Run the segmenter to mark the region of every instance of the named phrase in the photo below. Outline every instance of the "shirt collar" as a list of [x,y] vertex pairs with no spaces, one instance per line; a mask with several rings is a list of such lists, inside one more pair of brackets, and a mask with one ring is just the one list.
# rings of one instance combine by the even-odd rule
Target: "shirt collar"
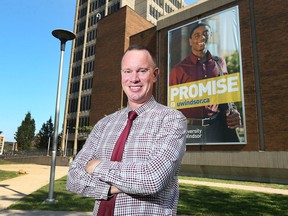
[[[199,61],[198,58],[200,57],[198,57],[192,53],[191,52],[190,59],[194,65],[195,64]],[[209,51],[208,49],[206,53],[207,60],[208,62],[211,58],[212,60],[212,56],[210,52]]]
[[[137,114],[139,116],[143,113],[151,109],[156,106],[157,103],[155,99],[154,100],[154,96],[150,96],[152,97],[144,104],[135,110],[134,110]],[[130,106],[128,104],[127,111],[128,112],[132,110]]]

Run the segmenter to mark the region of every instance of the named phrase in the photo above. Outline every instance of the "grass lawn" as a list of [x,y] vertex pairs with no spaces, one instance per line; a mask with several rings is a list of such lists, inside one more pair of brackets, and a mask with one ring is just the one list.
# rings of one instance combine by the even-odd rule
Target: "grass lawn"
[[95,201],[94,199],[80,196],[66,191],[65,187],[66,183],[66,177],[56,180],[54,186],[54,197],[58,202],[55,204],[46,204],[42,203],[48,198],[49,184],[43,187],[29,195],[23,198],[18,202],[10,206],[9,209],[35,210],[41,210],[64,211],[88,211],[86,212],[92,211]]
[[271,194],[267,194],[255,192],[246,191],[242,190],[235,190],[223,188],[210,187],[202,186],[194,186],[186,184],[180,184],[180,199],[178,205],[178,214],[192,215],[203,216],[226,216],[245,215],[250,216],[258,215],[265,216],[288,215],[288,196],[283,195]]
[[5,164],[15,164],[15,162],[7,161],[9,160],[0,159],[0,165]]
[[[0,170],[0,181],[1,181],[12,178],[19,176],[18,172],[12,171],[8,171]],[[0,165],[3,164],[11,164],[11,162],[9,161],[5,161],[7,160],[0,159]]]
[[[250,192],[246,191],[212,187],[201,186],[197,186],[186,184],[180,184],[180,198],[178,208],[178,214],[181,215],[218,216],[229,215],[233,216],[238,215],[259,215],[263,216],[267,215],[288,215],[288,196],[273,194],[267,194],[255,192]],[[56,181],[55,180],[54,196],[58,203],[48,205],[42,203],[48,196],[49,186],[47,185],[35,192],[23,198],[13,205],[8,208],[13,209],[46,210],[65,211],[92,211],[94,204],[94,200],[92,199],[73,194],[65,190],[66,177],[64,177]]]
[[1,181],[12,178],[19,176],[18,172],[12,171],[8,171],[0,170],[0,181]]

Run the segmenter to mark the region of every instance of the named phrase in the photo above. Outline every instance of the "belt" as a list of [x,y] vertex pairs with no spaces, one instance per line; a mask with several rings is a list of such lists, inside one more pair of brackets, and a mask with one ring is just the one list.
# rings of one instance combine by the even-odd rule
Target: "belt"
[[216,121],[218,114],[218,113],[208,118],[200,119],[191,118],[187,118],[187,123],[188,125],[201,126],[208,126],[212,124]]

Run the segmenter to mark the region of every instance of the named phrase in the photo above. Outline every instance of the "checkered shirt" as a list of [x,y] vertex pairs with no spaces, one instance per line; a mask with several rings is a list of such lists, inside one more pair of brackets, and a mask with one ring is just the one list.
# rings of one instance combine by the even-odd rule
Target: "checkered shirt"
[[[107,116],[97,123],[87,139],[85,144],[70,166],[67,179],[67,190],[96,199],[93,215],[97,215],[100,201],[108,199],[108,192],[111,185],[115,186],[123,192],[118,194],[115,205],[114,215],[124,216],[147,215],[151,216],[162,215],[176,215],[178,200],[178,180],[177,176],[183,155],[185,151],[185,141],[187,128],[186,119],[182,113],[157,103],[152,96],[147,103],[135,110],[138,115],[134,121],[127,140],[125,146],[121,162],[110,160],[115,143],[126,125],[128,114],[131,109],[129,106],[122,110]],[[90,176],[85,170],[86,163],[94,158],[102,160]]]

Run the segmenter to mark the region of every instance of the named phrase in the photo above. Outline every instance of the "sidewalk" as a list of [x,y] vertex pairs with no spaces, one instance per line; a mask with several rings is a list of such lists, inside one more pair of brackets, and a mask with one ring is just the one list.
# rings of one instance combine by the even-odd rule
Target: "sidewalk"
[[0,210],[0,215],[3,216],[92,216],[92,212],[76,212],[58,211],[36,211],[11,210]]
[[279,189],[263,187],[255,186],[240,185],[234,184],[221,183],[209,182],[196,181],[188,180],[181,180],[180,178],[179,183],[198,185],[203,186],[220,187],[224,188],[235,189],[251,191],[266,193],[288,195],[288,190],[286,189]]
[[[65,212],[43,211],[31,211],[9,210],[5,209],[18,200],[27,195],[37,190],[45,185],[49,184],[50,178],[50,166],[45,165],[27,164],[5,164],[0,166],[0,170],[13,171],[17,171],[22,170],[26,172],[26,174],[22,174],[18,177],[6,180],[0,182],[0,216],[4,215],[8,216],[13,215],[21,216],[28,215],[58,216],[59,215],[76,216],[92,215],[91,211],[90,213],[80,212]],[[56,166],[55,171],[55,180],[67,175],[68,167],[62,166]],[[48,193],[47,196],[48,199]]]

